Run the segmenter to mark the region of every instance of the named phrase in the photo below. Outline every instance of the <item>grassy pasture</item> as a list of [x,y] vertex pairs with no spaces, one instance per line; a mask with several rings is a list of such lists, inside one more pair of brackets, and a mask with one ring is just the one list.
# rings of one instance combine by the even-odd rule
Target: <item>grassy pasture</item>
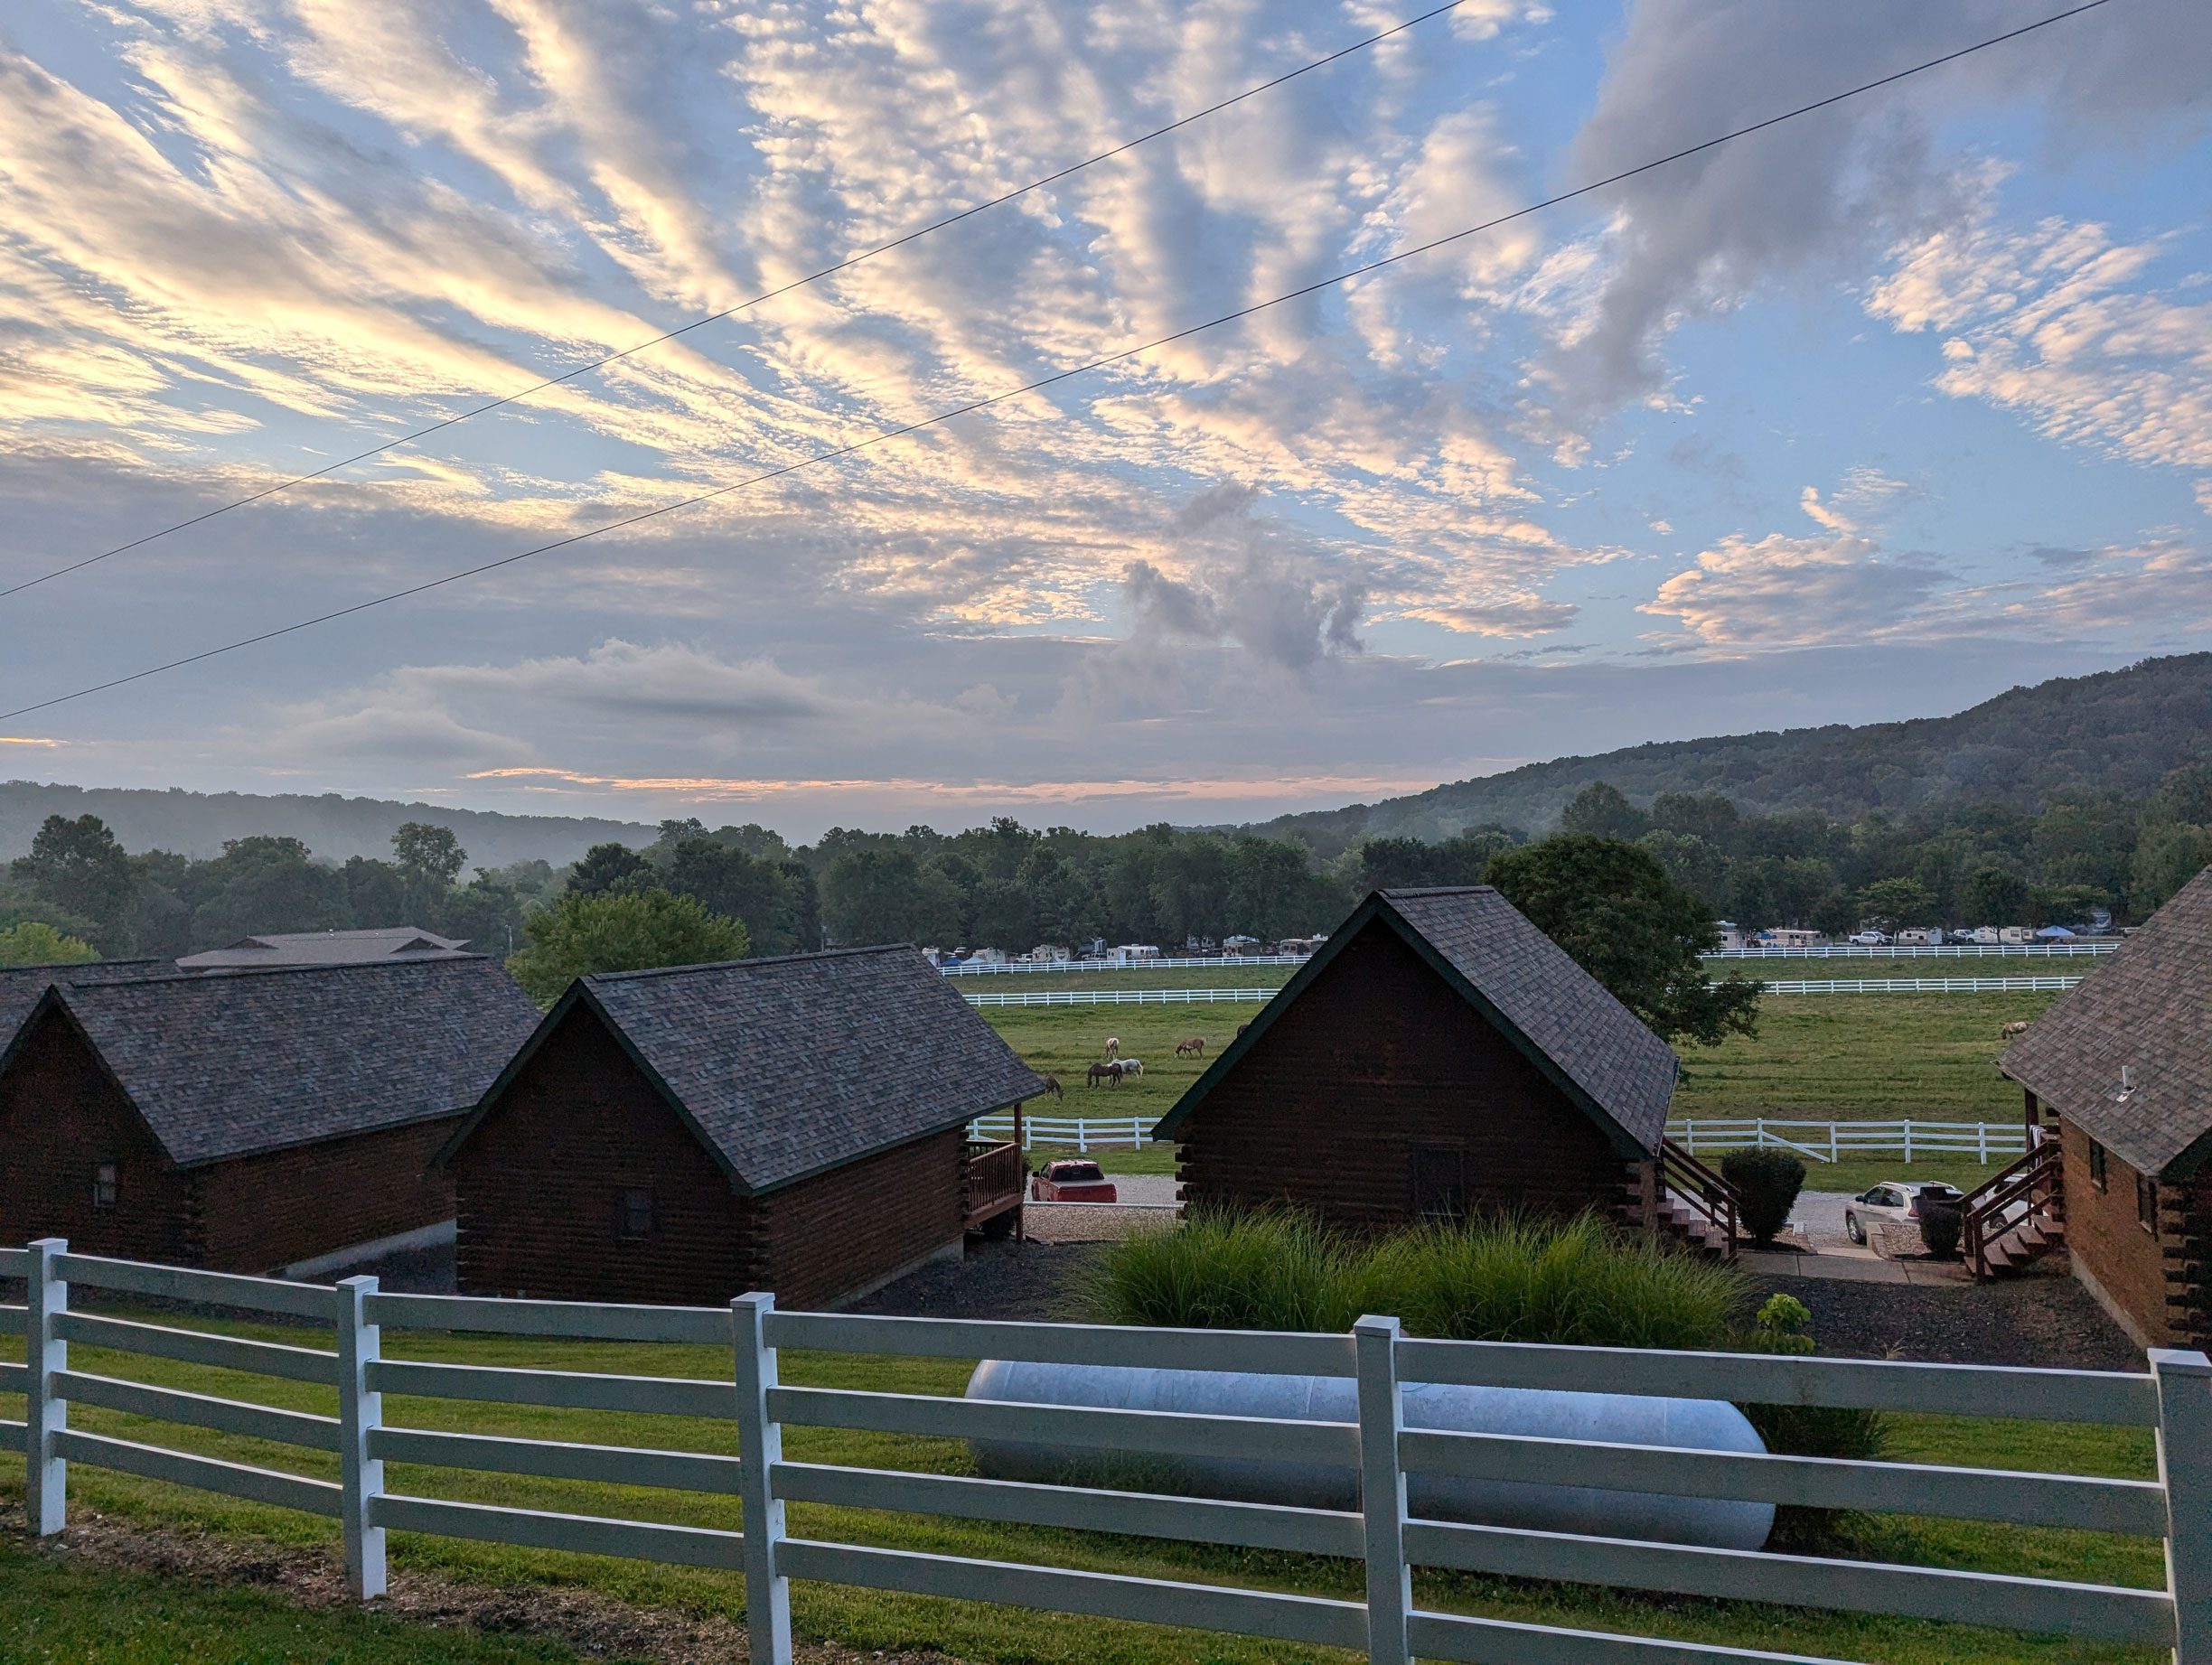
[[[255,1598],[46,1567],[17,1580],[21,1551],[0,1551],[0,1659],[559,1660],[559,1650],[439,1634],[435,1647],[410,1654],[392,1641],[408,1633],[347,1614],[299,1614],[287,1640],[283,1612]],[[1907,1665],[2151,1661],[2154,1652],[1886,1618],[1671,1598],[1429,1571],[1416,1576],[1418,1600],[1440,1610]],[[928,1648],[992,1665],[1146,1665],[1163,1660],[1290,1661],[1313,1651],[1274,1642],[801,1584],[792,1601],[797,1628],[863,1650]],[[793,1533],[943,1553],[1356,1598],[1362,1584],[1357,1564],[1308,1557],[792,1503]],[[2163,1582],[2159,1545],[2110,1535],[1897,1518],[1879,1521],[1870,1548],[1883,1558],[1933,1566],[2154,1586]],[[743,1580],[726,1574],[393,1533],[394,1563],[481,1584],[591,1588],[641,1604],[740,1616]],[[1973,1419],[1900,1417],[1897,1456],[2129,1477],[2151,1473],[2151,1442],[2145,1432]],[[735,1499],[389,1464],[390,1490],[526,1507],[731,1528],[741,1524]],[[70,1469],[71,1507],[136,1524],[213,1531],[249,1542],[331,1542],[334,1522],[76,1465]],[[390,1424],[675,1449],[731,1451],[726,1423],[386,1397]],[[728,1355],[714,1349],[389,1333],[387,1357],[727,1380]],[[330,1389],[81,1347],[71,1348],[74,1368],[327,1414],[335,1408]],[[942,1473],[968,1472],[967,1452],[955,1441],[792,1427],[785,1436],[792,1458]],[[958,1394],[970,1373],[967,1363],[795,1353],[782,1359],[786,1381],[882,1390]],[[334,1479],[335,1457],[78,1407],[75,1426]],[[301,1344],[332,1344],[311,1331],[192,1321],[201,1326]],[[22,1459],[0,1455],[0,1510],[22,1508]],[[144,1646],[114,1638],[115,1622],[140,1614],[162,1621]],[[20,1398],[0,1398],[0,1415],[22,1416]]]

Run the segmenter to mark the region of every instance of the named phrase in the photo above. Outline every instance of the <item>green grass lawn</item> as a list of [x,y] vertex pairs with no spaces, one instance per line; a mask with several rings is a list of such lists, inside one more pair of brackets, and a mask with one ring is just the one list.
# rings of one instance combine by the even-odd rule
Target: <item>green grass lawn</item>
[[[1064,1102],[1040,1099],[1028,1107],[1040,1117],[1141,1118],[1147,1127],[1159,1118],[1260,1008],[1260,1003],[1158,1006],[981,1008],[980,1015],[1032,1068],[1053,1074],[1064,1084]],[[1141,1060],[1145,1073],[1116,1086],[1086,1087],[1085,1072],[1090,1063],[1103,1061],[1107,1038],[1120,1038],[1121,1057]],[[1205,1039],[1203,1057],[1179,1060],[1174,1052],[1177,1043],[1193,1036]]]
[[[1416,1578],[1420,1601],[1444,1610],[1910,1665],[1951,1661],[2150,1661],[2153,1653],[1889,1619],[1677,1599],[1427,1572]],[[1122,1623],[1064,1623],[998,1607],[801,1584],[792,1601],[798,1628],[862,1650],[929,1648],[993,1665],[1289,1660],[1312,1651],[1252,1639],[1193,1634]],[[949,1554],[1356,1598],[1362,1585],[1354,1562],[1042,1529],[792,1504],[792,1533]],[[164,1607],[173,1627],[150,1653],[92,1638],[105,1608],[96,1591],[61,1569],[0,1594],[0,1658],[388,1659],[389,1634],[345,1615],[300,1616],[297,1650],[230,1648],[280,1618],[182,1588]],[[2163,1583],[2158,1543],[2086,1533],[1886,1517],[1872,1529],[1871,1554],[1926,1565],[2151,1585]],[[393,1533],[394,1563],[481,1584],[587,1586],[634,1603],[739,1616],[743,1581],[726,1574]],[[2138,1476],[2151,1473],[2148,1434],[1971,1419],[1901,1417],[1898,1455],[1920,1460]],[[734,1429],[716,1421],[386,1397],[388,1423],[673,1449],[731,1451]],[[389,1490],[516,1506],[728,1528],[741,1524],[735,1499],[389,1464]],[[328,1542],[333,1522],[72,1464],[70,1506],[143,1526],[183,1524],[262,1541]],[[392,1333],[384,1337],[385,1355],[540,1368],[727,1379],[728,1355],[716,1349]],[[74,1368],[297,1408],[333,1411],[330,1389],[74,1346]],[[942,1473],[970,1472],[964,1445],[941,1440],[792,1426],[784,1437],[792,1458]],[[879,1390],[958,1394],[970,1370],[961,1362],[785,1353],[784,1380]],[[332,1478],[334,1457],[80,1407],[77,1426]],[[21,1458],[0,1455],[0,1509],[22,1507]],[[314,1332],[206,1323],[206,1327],[313,1345]],[[561,1656],[489,1646],[433,1657],[503,1660]],[[36,1632],[65,1614],[82,1633],[54,1648]],[[135,1584],[117,1596],[117,1615],[153,1597]],[[0,1401],[0,1414],[22,1415],[18,1398]]]
[[1893,1119],[2017,1122],[2021,1115],[2021,1090],[1995,1071],[2004,1023],[2038,1017],[2057,996],[2048,993],[1973,995],[1930,994],[1768,996],[1761,1004],[1757,1039],[1731,1038],[1718,1047],[1680,1046],[1688,1078],[1676,1090],[1673,1117],[1757,1117],[1820,1120]]

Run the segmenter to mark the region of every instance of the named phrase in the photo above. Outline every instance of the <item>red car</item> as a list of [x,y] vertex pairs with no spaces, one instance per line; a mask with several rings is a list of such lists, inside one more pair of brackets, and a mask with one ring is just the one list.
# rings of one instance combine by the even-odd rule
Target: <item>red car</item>
[[1035,1201],[1101,1203],[1115,1203],[1118,1200],[1117,1187],[1104,1176],[1095,1160],[1064,1159],[1048,1162],[1031,1180],[1030,1197]]

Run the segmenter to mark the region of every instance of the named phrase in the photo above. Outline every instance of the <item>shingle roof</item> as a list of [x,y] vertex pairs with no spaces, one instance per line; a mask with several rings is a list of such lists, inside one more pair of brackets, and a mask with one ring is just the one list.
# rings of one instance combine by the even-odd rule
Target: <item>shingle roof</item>
[[[185,1166],[459,1113],[471,1108],[531,1032],[538,1012],[496,961],[473,957],[404,963],[171,975],[102,985],[57,984],[52,996],[81,1029],[171,1158]],[[13,1062],[14,1043],[0,1058],[0,1072]]]
[[1196,1104],[1351,940],[1372,924],[1396,931],[1433,963],[1453,986],[1591,1114],[1639,1150],[1655,1153],[1663,1137],[1677,1071],[1676,1054],[1619,1001],[1491,886],[1376,891],[1161,1121],[1153,1137],[1168,1137]]
[[[486,1095],[480,1118],[541,1040],[580,1003],[588,1003],[746,1191],[759,1193],[1035,1097],[1044,1085],[916,949],[899,945],[588,977],[573,985],[541,1024],[536,1039]],[[467,1137],[474,1118],[455,1135],[455,1148]]]
[[2212,869],[2190,881],[2142,927],[2065,994],[1999,1057],[1999,1069],[2140,1171],[2171,1178],[2186,1177],[2212,1150]]
[[180,958],[174,964],[186,969],[294,965],[324,965],[376,962],[393,958],[417,959],[453,958],[465,950],[466,940],[451,939],[409,926],[295,933],[266,933],[248,936],[227,946]]
[[4,1048],[49,987],[60,982],[84,986],[176,975],[173,964],[166,959],[150,959],[82,962],[0,968],[0,1048]]

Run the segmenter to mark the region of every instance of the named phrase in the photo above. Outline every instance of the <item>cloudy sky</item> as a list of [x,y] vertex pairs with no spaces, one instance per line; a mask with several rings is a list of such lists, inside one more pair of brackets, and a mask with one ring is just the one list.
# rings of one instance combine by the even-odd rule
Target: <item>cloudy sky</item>
[[[0,776],[213,789],[370,792],[485,807],[826,826],[961,825],[998,811],[1096,828],[1266,816],[1660,737],[1948,712],[2011,685],[2212,644],[2212,15],[2199,0],[2119,0],[2022,40],[1398,266],[941,426],[413,598],[0,725]],[[716,311],[1038,177],[1404,19],[1420,0],[856,0],[847,6],[640,0],[60,0],[0,18],[0,586],[21,583]],[[0,710],[24,706],[720,488],[1180,330],[2064,8],[2064,0],[1630,0],[1622,6],[1472,0],[1386,42],[920,241],[375,460],[0,600]]]

